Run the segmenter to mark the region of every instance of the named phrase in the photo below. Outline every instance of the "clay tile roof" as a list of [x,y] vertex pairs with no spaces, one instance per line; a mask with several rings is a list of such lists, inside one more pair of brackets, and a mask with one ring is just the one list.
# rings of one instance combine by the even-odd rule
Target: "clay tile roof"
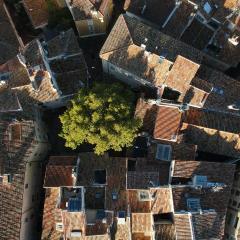
[[49,58],[64,54],[67,55],[75,54],[80,52],[79,43],[78,45],[77,39],[72,28],[62,33],[61,33],[52,39],[47,42],[46,47],[48,54],[48,56]]
[[49,238],[53,240],[59,240],[62,235],[62,233],[58,231],[56,231],[56,218],[58,214],[58,212],[56,208],[57,202],[60,192],[60,188],[48,188],[47,190],[46,188],[45,197],[44,208],[42,226],[42,232],[41,239],[44,239]]
[[198,20],[196,19],[198,18],[194,18],[194,20],[192,21],[190,26],[189,26],[181,37],[181,40],[194,47],[201,50],[205,48],[208,44],[212,37],[213,37],[214,31]]
[[144,0],[126,0],[125,2],[124,9],[127,11],[139,16],[139,15],[154,23],[159,26],[163,25],[165,21],[174,8],[176,3],[175,0],[167,0],[169,1],[161,0],[153,0],[147,1],[146,7],[143,13],[143,9],[146,1]]
[[191,229],[191,219],[189,214],[174,214],[174,219],[176,231],[176,235],[177,239],[182,240],[192,240]]
[[[165,33],[175,38],[179,38],[187,25],[189,23],[189,19],[191,16],[191,14],[196,12],[196,11],[193,4],[189,3],[189,1],[183,0],[172,16],[165,26],[162,30]],[[185,12],[184,13],[184,14],[181,13]]]
[[91,19],[92,17],[92,15],[91,10],[95,9],[101,13],[104,16],[106,12],[106,8],[110,0],[99,0],[101,1],[93,0],[71,0],[73,1],[68,0],[70,7],[71,5],[71,10],[73,14],[74,18],[74,20],[78,21],[80,20]]
[[76,166],[77,162],[77,157],[75,156],[51,156],[49,160],[49,162],[47,166],[45,176],[44,187],[52,187],[69,186],[73,186],[74,184],[72,173],[73,168]]
[[46,25],[48,22],[49,15],[48,12],[47,4],[45,0],[23,0],[23,4],[30,19],[35,29],[36,28],[40,28]]
[[149,172],[143,171],[140,172],[128,172],[127,177],[127,188],[130,189],[146,189],[150,187],[151,185],[152,187],[151,182],[155,185],[158,186],[159,184],[159,172],[155,172],[147,171]]
[[154,199],[151,203],[151,212],[154,214],[168,213],[173,211],[171,203],[172,199],[172,193],[170,188],[155,188],[157,189],[152,188],[150,191],[152,195],[153,197],[154,195]]
[[156,104],[152,104],[146,101],[142,98],[139,98],[137,102],[135,113],[135,117],[136,117],[140,118],[143,122],[143,126],[142,127],[143,131],[146,131],[152,134],[154,129],[156,117],[157,115],[158,107]]
[[177,58],[173,65],[173,66],[165,82],[166,85],[172,88],[177,90],[182,93],[185,93],[189,87],[189,86],[191,82],[195,76],[200,66],[200,65],[193,62],[192,61],[181,56],[177,56]]
[[211,213],[197,214],[193,214],[192,217],[192,221],[194,232],[196,239],[223,239],[224,232],[225,218],[225,214],[219,214],[212,212]]
[[8,89],[1,92],[0,93],[0,112],[12,112],[21,110],[22,108],[17,95],[16,93]]
[[143,233],[147,236],[152,234],[153,229],[152,227],[153,223],[152,214],[150,213],[132,213],[132,233]]
[[176,140],[181,122],[182,114],[179,109],[178,107],[167,106],[161,105],[159,107],[155,123],[154,133],[153,135],[155,139],[172,140]]
[[191,80],[191,85],[206,92],[206,93],[210,93],[213,87],[213,84],[205,80],[201,79],[197,77],[194,77],[192,81]]
[[20,46],[22,46],[22,44],[21,40],[18,36],[16,31],[12,23],[6,7],[3,1],[4,0],[0,0],[0,30],[1,28],[0,35],[0,50],[1,54],[0,55],[0,64],[4,63],[10,59],[16,56],[19,50]]
[[183,121],[189,124],[200,126],[205,128],[216,129],[220,131],[228,132],[233,133],[239,134],[240,132],[240,117],[236,115],[228,114],[220,112],[218,112],[206,109],[195,108],[191,107],[185,114],[184,116],[184,120]]
[[[128,47],[132,44],[139,47],[143,44],[147,45],[146,46],[146,50],[149,52],[159,56],[167,51],[167,55],[166,59],[170,61],[174,61],[178,55],[191,59],[196,62],[200,62],[203,56],[201,52],[193,48],[186,44],[176,40],[165,34],[141,22],[134,18],[124,14],[125,15],[120,15],[114,27],[108,37],[100,53],[101,58],[110,61],[109,54],[104,57],[104,53],[120,50],[119,48]],[[138,55],[142,58],[142,54]]]
[[208,180],[208,181],[215,182],[219,182],[224,183],[230,187],[232,183],[233,174],[235,169],[235,166],[231,164],[221,163],[216,162],[196,161],[188,161],[176,160],[174,165],[173,176],[174,177],[183,177],[190,178],[194,176],[195,175],[202,175],[207,176]]

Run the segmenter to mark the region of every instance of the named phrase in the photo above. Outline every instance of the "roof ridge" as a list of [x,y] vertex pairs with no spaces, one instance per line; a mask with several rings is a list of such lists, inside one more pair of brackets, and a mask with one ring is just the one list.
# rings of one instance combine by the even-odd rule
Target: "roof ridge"
[[[125,19],[124,16],[126,14],[121,14],[118,18],[113,28],[108,36],[108,37],[103,46],[101,50],[100,51],[99,55],[102,55],[106,53],[112,52],[121,48],[127,47],[133,44],[134,43],[133,40],[132,36]],[[106,45],[108,44],[108,40],[113,36],[117,33],[115,32],[119,32],[118,23],[119,25],[120,21],[123,21],[124,23],[125,29],[126,29],[128,34],[130,38],[128,42],[129,43],[124,46],[119,47],[114,49],[108,48],[111,50],[107,50],[108,49],[105,46]],[[122,27],[121,32],[123,32],[124,27],[123,29]],[[106,48],[105,52],[104,50],[104,47]],[[119,45],[118,43],[117,45]],[[118,38],[119,40],[119,37]]]

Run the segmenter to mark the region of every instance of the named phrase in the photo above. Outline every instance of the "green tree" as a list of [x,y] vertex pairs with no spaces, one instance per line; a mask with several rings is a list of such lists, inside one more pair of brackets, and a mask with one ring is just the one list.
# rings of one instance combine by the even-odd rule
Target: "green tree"
[[102,154],[108,150],[112,149],[116,151],[121,151],[123,147],[127,147],[131,146],[133,141],[137,134],[138,129],[140,128],[142,124],[141,120],[133,117],[134,105],[133,106],[134,98],[134,94],[123,86],[119,84],[97,84],[91,89],[81,89],[75,99],[71,101],[71,105],[60,118],[62,125],[62,129],[59,135],[66,140],[65,146],[75,149],[81,144],[85,142],[95,145],[95,153],[99,155]]

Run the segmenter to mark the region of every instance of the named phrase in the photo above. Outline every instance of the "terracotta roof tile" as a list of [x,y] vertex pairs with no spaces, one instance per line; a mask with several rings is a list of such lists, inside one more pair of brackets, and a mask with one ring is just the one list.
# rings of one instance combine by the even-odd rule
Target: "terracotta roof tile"
[[239,152],[240,148],[240,138],[238,134],[220,131],[215,129],[211,129],[193,125],[183,124],[183,129],[185,133],[185,138],[186,142],[190,143],[195,144],[198,146],[198,150],[200,151],[218,154],[219,155],[227,156],[236,158],[240,156]]
[[139,190],[128,190],[127,192],[130,209],[132,213],[150,213],[151,211],[151,201],[140,201],[139,198]]
[[[183,56],[197,62],[201,61],[203,54],[199,51],[179,41],[178,41],[147,25],[142,23],[136,19],[128,16],[125,13],[124,15],[120,15],[116,23],[116,27],[113,28],[106,41],[100,53],[101,58],[108,59],[110,58],[105,56],[104,57],[104,53],[120,49],[120,47],[127,47],[132,43],[136,46],[140,47],[142,43],[146,45],[146,50],[159,56],[167,51],[167,56],[166,58],[170,61],[174,61],[178,55]],[[112,46],[111,42],[118,43]],[[147,42],[144,41],[147,39]],[[132,41],[128,40],[132,39]],[[122,40],[127,39],[124,41]]]
[[182,240],[192,240],[191,231],[191,220],[190,215],[186,214],[175,214],[174,217],[176,231],[176,235],[177,239]]
[[140,118],[143,122],[142,130],[145,131],[150,132],[148,133],[153,134],[153,132],[155,124],[158,108],[158,106],[154,104],[151,104],[146,101],[142,98],[139,98],[137,102],[135,113],[135,117],[136,117]]
[[157,116],[155,122],[154,134],[153,135],[155,139],[160,139],[174,141],[176,140],[181,122],[182,114],[179,109],[178,107],[173,107],[161,105],[160,107],[159,105]]
[[192,61],[181,56],[180,57],[179,55],[174,63],[172,68],[165,82],[165,83],[168,86],[181,92],[181,93],[185,93],[187,89],[188,89],[191,82],[195,76],[198,70],[200,65],[193,62]]
[[213,36],[214,35],[214,31],[201,22],[195,18],[194,19],[193,21],[192,21],[190,26],[189,26],[181,37],[181,40],[194,47],[201,50],[205,48],[208,44],[210,40]]
[[132,233],[145,233],[143,234],[147,236],[151,235],[152,231],[153,231],[152,226],[153,222],[152,215],[149,213],[133,213],[131,214],[132,218]]
[[180,3],[180,4],[173,15],[162,30],[165,33],[173,37],[178,39],[181,35],[182,33],[185,29],[191,18],[191,14],[196,12],[195,8],[194,10],[194,5],[189,3],[190,2],[185,0]]
[[155,188],[150,189],[150,191],[153,197],[153,199],[151,203],[151,211],[154,215],[155,214],[169,213],[173,211],[172,206],[171,208],[172,194],[171,189],[167,187],[166,188],[162,187],[163,188]]
[[10,59],[16,56],[22,43],[11,21],[10,16],[4,3],[3,0],[0,0],[0,30],[1,28],[0,35],[0,53],[1,51],[0,60],[0,64],[4,63]]
[[69,55],[73,54],[78,53],[80,52],[79,43],[78,45],[77,39],[72,28],[62,33],[61,33],[52,39],[48,41],[46,47],[49,59],[50,58],[55,57],[59,55]]
[[159,26],[163,25],[169,15],[173,10],[176,4],[174,0],[165,1],[163,0],[153,0],[147,1],[146,7],[144,11],[143,9],[145,5],[145,1],[143,0],[126,0],[125,2],[124,9],[127,11],[139,16],[139,15],[154,23]]
[[189,124],[200,126],[205,128],[216,129],[220,131],[228,132],[233,133],[239,134],[240,132],[240,117],[236,115],[228,114],[220,112],[213,111],[206,109],[195,108],[191,107],[185,114],[184,116],[184,120],[183,121]]
[[93,18],[91,11],[92,10],[95,8],[98,11],[104,16],[106,12],[106,8],[110,0],[103,0],[99,1],[93,0],[75,0],[71,1],[67,0],[71,3],[68,4],[71,6],[72,13],[73,12],[75,22],[76,21],[83,20]]
[[35,29],[36,28],[40,28],[46,25],[48,22],[49,15],[48,10],[47,4],[45,0],[23,0],[23,4],[29,17],[30,17],[32,23]]
[[50,157],[49,162],[47,166],[45,176],[44,187],[52,187],[69,186],[69,187],[74,185],[74,181],[72,175],[73,168],[76,166],[77,162],[76,156],[52,156],[54,157]]
[[56,224],[55,217],[58,213],[56,207],[57,202],[59,195],[60,188],[47,188],[46,191],[45,196],[44,209],[42,225],[42,232],[41,239],[43,240],[50,237],[51,239],[55,240],[59,240],[62,235],[62,233],[56,230]]

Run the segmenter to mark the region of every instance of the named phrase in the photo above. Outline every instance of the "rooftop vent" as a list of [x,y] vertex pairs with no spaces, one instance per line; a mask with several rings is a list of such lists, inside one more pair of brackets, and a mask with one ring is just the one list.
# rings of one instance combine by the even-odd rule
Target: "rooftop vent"
[[232,36],[232,37],[227,40],[235,46],[237,46],[238,45],[240,40],[239,36],[235,35]]

